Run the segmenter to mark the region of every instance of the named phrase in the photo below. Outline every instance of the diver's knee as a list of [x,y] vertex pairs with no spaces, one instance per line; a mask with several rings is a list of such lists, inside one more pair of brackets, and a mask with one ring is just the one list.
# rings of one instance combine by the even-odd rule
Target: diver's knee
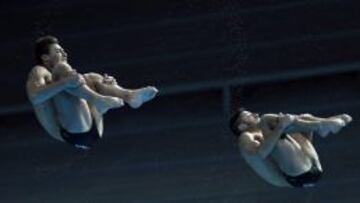
[[52,73],[55,78],[60,78],[65,77],[76,72],[69,64],[65,63],[57,63],[59,64],[55,65],[54,70],[53,69]]
[[87,73],[82,76],[85,78],[86,83],[91,85],[91,86],[95,87],[100,83],[102,83],[103,79],[102,75],[98,74],[99,73],[89,72],[91,73]]
[[88,72],[90,73],[83,74],[83,75],[86,80],[90,80],[96,82],[101,82],[103,80],[103,76],[100,74],[93,72]]

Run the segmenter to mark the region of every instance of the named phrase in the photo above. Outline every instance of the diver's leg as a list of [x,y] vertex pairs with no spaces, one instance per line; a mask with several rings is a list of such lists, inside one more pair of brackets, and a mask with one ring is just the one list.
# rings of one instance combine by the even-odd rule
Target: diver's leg
[[346,125],[352,121],[352,117],[350,115],[346,114],[341,114],[333,116],[327,118],[323,118],[314,116],[311,114],[300,114],[302,115],[298,115],[298,118],[305,120],[314,121],[323,121],[329,119],[340,119],[344,121]]
[[313,136],[312,133],[293,133],[295,134],[291,134],[291,138],[293,138],[300,146],[302,151],[316,166],[321,172],[322,170],[322,168],[318,154],[313,144],[312,139]]
[[[95,85],[90,81],[89,81],[84,78],[86,82],[86,83],[74,88],[67,88],[65,91],[70,94],[76,97],[84,99],[88,102],[94,105],[97,110],[102,114],[106,113],[109,109],[113,108],[117,108],[123,106],[123,101],[117,97],[105,96],[98,93],[91,88],[89,88]],[[71,66],[67,65],[57,65],[53,71],[53,75],[56,80],[60,79],[63,77],[67,77],[68,75],[72,70]]]
[[127,89],[119,86],[114,78],[110,76],[103,76],[99,74],[95,73],[88,73],[84,75],[85,79],[92,82],[97,92],[101,94],[120,98],[124,100],[130,107],[135,108],[139,108],[143,104],[153,99],[159,91],[155,87],[149,86],[137,89]]
[[294,120],[287,130],[288,133],[295,132],[310,133],[315,132],[319,134],[319,135],[323,137],[327,136],[330,132],[332,133],[336,133],[343,127],[347,124],[344,119],[342,115],[330,117],[328,118],[320,118],[312,116],[308,114],[304,114],[299,116],[295,115],[294,116]]

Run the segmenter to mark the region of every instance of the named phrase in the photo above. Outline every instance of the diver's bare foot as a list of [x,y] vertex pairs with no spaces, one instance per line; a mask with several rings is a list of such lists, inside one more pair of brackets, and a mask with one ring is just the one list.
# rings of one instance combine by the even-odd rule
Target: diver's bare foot
[[337,115],[330,118],[337,118],[343,120],[345,123],[345,125],[349,124],[352,120],[352,117],[350,115],[346,114],[339,114],[341,115]]
[[129,98],[127,102],[131,108],[138,108],[144,103],[151,100],[155,97],[158,92],[158,91],[155,87],[149,86],[147,87],[142,88],[132,91],[130,94]]
[[323,121],[322,122],[319,132],[318,132],[321,137],[326,137],[330,133],[335,134],[339,132],[347,123],[341,118],[337,117],[332,117],[328,119]]
[[106,113],[107,111],[113,108],[118,108],[124,106],[124,103],[122,99],[116,97],[106,96],[102,96],[95,104],[96,109],[102,114]]

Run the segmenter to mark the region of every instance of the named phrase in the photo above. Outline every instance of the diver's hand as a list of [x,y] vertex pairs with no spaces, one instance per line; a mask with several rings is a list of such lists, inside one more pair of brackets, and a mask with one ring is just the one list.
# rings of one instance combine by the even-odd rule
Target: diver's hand
[[109,75],[105,73],[103,76],[103,83],[109,85],[117,85],[117,82],[115,78],[111,76],[109,76]]

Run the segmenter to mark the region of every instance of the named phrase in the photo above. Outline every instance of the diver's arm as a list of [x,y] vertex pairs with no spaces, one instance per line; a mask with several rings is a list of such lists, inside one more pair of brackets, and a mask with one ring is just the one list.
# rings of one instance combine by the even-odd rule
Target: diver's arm
[[51,74],[47,72],[47,71],[40,67],[35,67],[31,72],[27,81],[26,88],[29,99],[30,100],[32,104],[36,105],[44,102],[50,99],[59,93],[67,88],[74,86],[75,81],[74,83],[75,78],[71,78],[72,76],[63,80],[53,81],[52,82],[47,84],[45,78],[47,77],[51,77]]
[[265,136],[268,136],[262,141],[255,138],[255,136],[248,132],[243,133],[239,138],[239,145],[242,152],[248,154],[252,156],[260,157],[262,159],[266,159],[273,149],[281,135],[282,131],[278,130],[273,131]]
[[276,128],[276,129],[268,133],[264,134],[264,140],[258,148],[258,154],[264,159],[269,156],[269,155],[273,150],[278,141],[281,136],[283,132],[283,129],[281,128]]
[[[293,119],[288,115],[284,115],[279,115],[271,116],[267,117],[266,115],[262,117],[260,126],[264,137],[264,139],[258,147],[257,149],[257,153],[263,158],[265,158],[269,156],[269,155],[273,150],[282,134],[283,134],[285,129],[289,126]],[[277,122],[277,125],[275,127],[271,126],[269,126],[274,124],[274,122]]]
[[263,159],[262,157],[242,152],[242,156],[255,172],[266,181],[271,184],[278,187],[291,187],[290,185],[285,178],[283,174],[279,169],[275,163],[270,159]]

